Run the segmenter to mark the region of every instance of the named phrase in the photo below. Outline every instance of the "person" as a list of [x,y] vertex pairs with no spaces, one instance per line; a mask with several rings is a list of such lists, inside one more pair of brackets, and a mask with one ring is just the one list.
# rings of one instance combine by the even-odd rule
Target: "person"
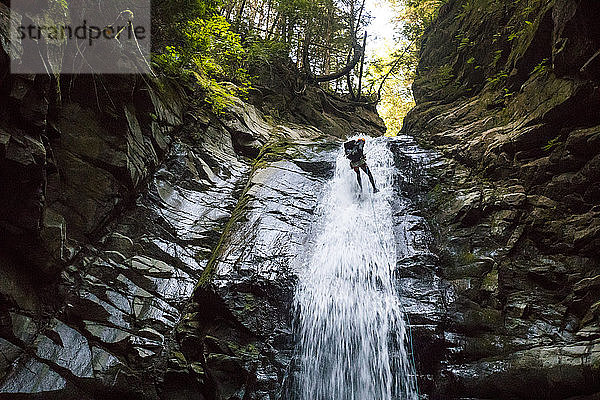
[[357,175],[357,179],[359,186],[362,192],[362,184],[361,180],[360,169],[362,169],[367,175],[373,188],[373,192],[377,194],[378,190],[376,187],[374,179],[371,172],[368,167],[366,161],[366,157],[363,152],[365,141],[365,139],[361,138],[357,140],[351,140],[345,143],[344,144],[345,153],[346,157],[350,160],[350,167],[353,168]]

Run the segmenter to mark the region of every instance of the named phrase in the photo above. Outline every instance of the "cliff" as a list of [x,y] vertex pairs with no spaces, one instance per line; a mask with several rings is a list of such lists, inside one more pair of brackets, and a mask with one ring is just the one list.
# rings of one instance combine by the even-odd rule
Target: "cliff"
[[[243,243],[257,247],[246,267],[241,252],[235,270],[227,269],[228,243],[241,240],[238,225],[261,213],[272,215],[263,208],[286,207],[299,218],[309,218],[314,186],[327,176],[327,165],[310,159],[311,152],[356,130],[380,135],[384,127],[375,112],[330,98],[316,88],[294,88],[293,81],[274,78],[279,87],[259,86],[246,101],[234,97],[221,114],[211,111],[198,88],[151,76],[62,75],[60,81],[45,75],[10,75],[8,62],[11,49],[7,38],[8,8],[0,2],[0,354],[0,398],[45,399],[196,399],[263,398],[277,394],[291,356],[290,306],[291,276],[283,269],[274,275],[255,270],[260,239]],[[266,238],[281,251],[285,237]],[[272,195],[287,190],[284,199]],[[273,221],[268,226],[273,233],[278,228]],[[276,255],[271,256],[274,266],[279,262]]]
[[433,398],[596,398],[600,389],[600,293],[599,289],[600,201],[600,32],[598,26],[600,3],[589,0],[523,1],[451,0],[441,8],[437,21],[424,33],[416,79],[413,88],[417,105],[407,116],[403,130],[436,153],[436,163],[420,172],[424,193],[412,195],[428,219],[434,235],[433,247],[440,263],[428,286],[436,311],[416,313],[411,317],[421,323],[414,346],[420,349],[419,364],[422,385]]

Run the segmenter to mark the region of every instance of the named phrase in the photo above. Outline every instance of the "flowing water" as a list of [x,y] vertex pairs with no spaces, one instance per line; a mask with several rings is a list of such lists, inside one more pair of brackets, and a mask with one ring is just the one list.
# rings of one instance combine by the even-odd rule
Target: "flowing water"
[[299,341],[300,380],[298,390],[301,400],[381,400],[414,399],[418,398],[414,373],[407,348],[407,327],[403,318],[402,306],[395,285],[393,272],[396,265],[396,243],[393,230],[390,200],[394,196],[393,185],[394,171],[393,156],[384,138],[367,141],[365,148],[369,166],[373,173],[380,192],[372,195],[369,181],[363,172],[363,192],[359,194],[355,175],[341,149],[337,157],[335,173],[318,208],[319,222],[313,247],[304,263],[295,298],[295,306],[298,313],[297,330]]

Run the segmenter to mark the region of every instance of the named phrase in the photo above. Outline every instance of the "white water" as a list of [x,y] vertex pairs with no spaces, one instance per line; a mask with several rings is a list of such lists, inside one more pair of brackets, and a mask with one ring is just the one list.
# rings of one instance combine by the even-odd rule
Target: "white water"
[[299,359],[300,367],[298,391],[302,400],[380,400],[417,399],[416,383],[407,351],[407,334],[400,301],[394,283],[393,273],[396,263],[396,252],[392,221],[392,211],[389,202],[394,193],[392,188],[394,171],[393,158],[383,139],[367,140],[365,148],[368,163],[380,192],[373,195],[367,175],[362,173],[363,192],[359,199],[355,173],[341,150],[337,158],[335,175],[329,183],[328,191],[318,208],[320,224],[314,246],[306,260],[296,292],[295,305],[298,312]]

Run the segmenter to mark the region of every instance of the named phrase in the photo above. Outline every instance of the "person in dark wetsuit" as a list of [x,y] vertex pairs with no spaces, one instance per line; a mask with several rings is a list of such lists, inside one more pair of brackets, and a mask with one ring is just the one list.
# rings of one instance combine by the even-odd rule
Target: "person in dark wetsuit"
[[363,151],[365,140],[361,138],[357,140],[351,140],[345,143],[344,144],[345,153],[346,157],[350,160],[350,167],[353,168],[357,175],[357,180],[362,192],[362,184],[361,180],[360,169],[362,169],[368,176],[370,181],[373,188],[373,192],[377,194],[378,190],[376,187],[374,179],[368,167],[366,162],[366,158]]

